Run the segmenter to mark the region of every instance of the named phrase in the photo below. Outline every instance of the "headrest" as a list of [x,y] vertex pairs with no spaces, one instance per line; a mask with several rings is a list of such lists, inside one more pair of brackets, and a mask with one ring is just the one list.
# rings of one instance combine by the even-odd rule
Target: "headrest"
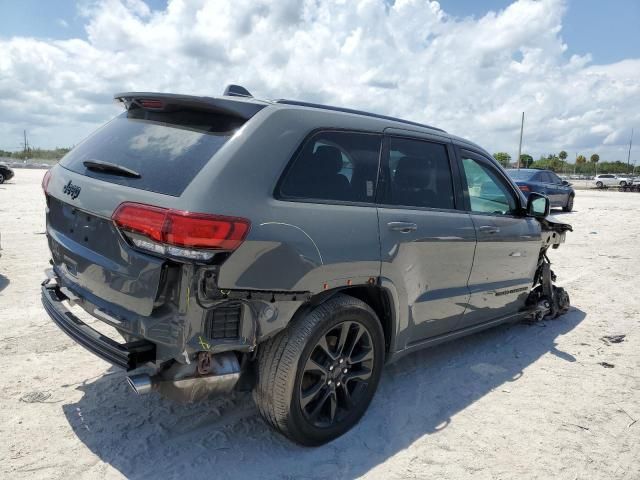
[[428,167],[428,163],[424,158],[414,157],[408,157],[406,156],[399,159],[394,176],[394,182],[401,186],[427,188],[430,183],[433,171]]

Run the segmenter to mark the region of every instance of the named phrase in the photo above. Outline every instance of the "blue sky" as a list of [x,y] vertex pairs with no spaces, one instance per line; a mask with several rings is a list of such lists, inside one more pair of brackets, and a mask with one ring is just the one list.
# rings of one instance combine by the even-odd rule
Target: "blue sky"
[[[568,9],[563,22],[562,37],[568,46],[567,55],[591,53],[594,63],[611,63],[630,57],[640,57],[640,0],[568,0]],[[84,26],[85,19],[79,14],[78,4],[82,5],[83,1],[65,0],[0,0],[0,16],[2,23],[0,30],[0,37],[25,36],[59,39],[86,37]],[[498,11],[507,7],[513,0],[440,0],[441,8],[449,14],[461,17],[471,16],[480,17],[491,11]],[[144,0],[152,10],[163,9],[166,5],[166,0]]]
[[[567,53],[584,55],[590,53],[595,63],[610,63],[630,57],[640,57],[640,0],[569,0],[568,9],[563,22],[562,36],[568,47]],[[471,15],[480,16],[491,10],[495,11],[503,9],[513,2],[508,0],[441,0],[440,3],[444,11],[457,16],[464,16]]]
[[440,0],[440,5],[426,0],[196,0],[168,2],[159,0],[0,0],[0,149],[18,149],[25,129],[31,144],[39,147],[73,146],[120,111],[112,101],[114,93],[124,91],[152,91],[204,95],[219,95],[229,82],[244,85],[259,98],[294,98],[371,111],[431,124],[478,143],[490,151],[517,154],[521,112],[526,111],[523,151],[536,157],[564,150],[589,156],[597,152],[603,160],[626,160],[630,129],[640,130],[640,0]]

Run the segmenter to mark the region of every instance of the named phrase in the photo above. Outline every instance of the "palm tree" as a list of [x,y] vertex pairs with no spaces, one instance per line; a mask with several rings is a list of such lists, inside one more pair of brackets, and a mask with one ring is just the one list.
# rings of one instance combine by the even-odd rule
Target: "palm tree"
[[567,165],[566,160],[568,155],[566,151],[563,150],[559,152],[558,157],[560,158],[563,170],[564,171],[566,172],[566,169]]
[[595,173],[597,176],[597,164],[600,158],[598,154],[592,154],[590,158],[590,160],[595,166]]

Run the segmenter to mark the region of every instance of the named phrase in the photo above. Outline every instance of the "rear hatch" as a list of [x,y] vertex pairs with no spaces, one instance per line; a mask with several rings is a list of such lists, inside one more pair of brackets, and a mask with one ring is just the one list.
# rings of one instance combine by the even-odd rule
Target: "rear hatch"
[[117,227],[111,217],[118,206],[126,202],[170,208],[200,171],[244,123],[263,106],[242,101],[237,109],[233,100],[150,94],[125,94],[119,97],[127,107],[126,111],[98,130],[65,156],[44,185],[47,196],[47,231],[55,269],[64,284],[77,294],[113,313],[119,313],[122,309],[144,316],[150,315],[157,302],[166,262],[164,256],[134,248],[130,238]]

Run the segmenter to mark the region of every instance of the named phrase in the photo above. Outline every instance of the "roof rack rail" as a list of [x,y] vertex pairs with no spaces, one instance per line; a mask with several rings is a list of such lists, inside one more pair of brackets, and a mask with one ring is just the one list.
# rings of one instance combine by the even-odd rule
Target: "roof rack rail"
[[445,130],[432,126],[385,115],[378,114],[352,109],[326,105],[286,99],[280,99],[275,101],[275,103],[288,105],[309,107],[327,110],[354,114],[397,122],[409,125],[427,128],[446,133]]

